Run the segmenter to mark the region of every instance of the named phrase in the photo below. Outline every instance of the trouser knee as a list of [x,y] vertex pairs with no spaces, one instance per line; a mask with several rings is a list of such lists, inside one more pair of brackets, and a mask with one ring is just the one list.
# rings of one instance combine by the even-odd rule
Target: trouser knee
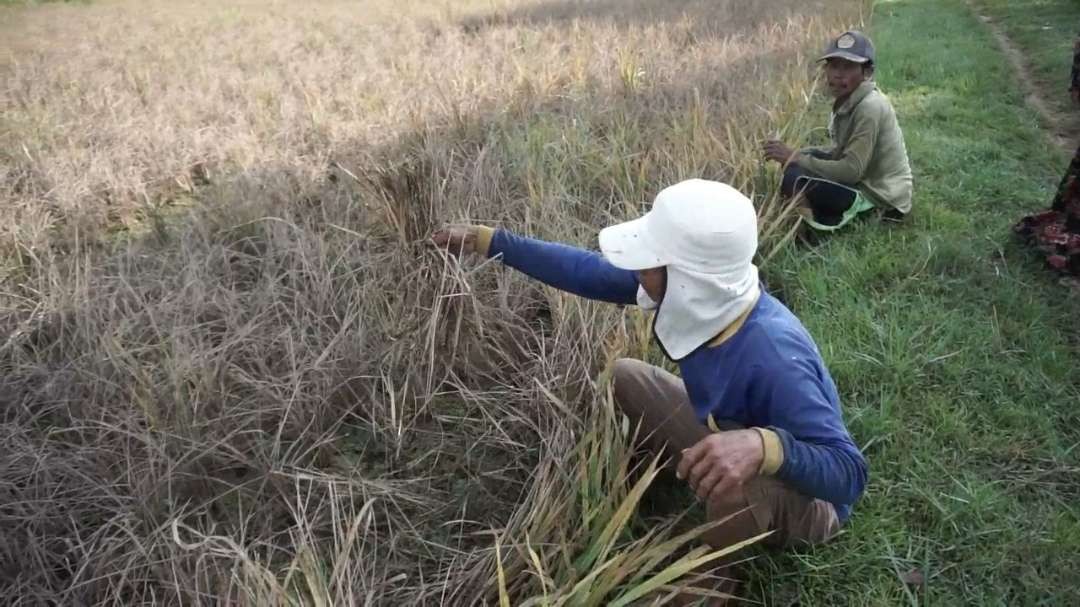
[[634,396],[641,392],[643,378],[650,368],[648,364],[636,359],[620,358],[615,361],[613,369],[613,392],[616,403],[624,413],[637,415],[640,413],[635,405],[637,400]]

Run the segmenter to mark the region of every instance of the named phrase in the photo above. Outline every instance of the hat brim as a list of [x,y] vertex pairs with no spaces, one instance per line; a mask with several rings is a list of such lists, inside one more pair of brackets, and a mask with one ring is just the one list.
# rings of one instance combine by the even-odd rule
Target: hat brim
[[602,254],[613,265],[621,269],[637,271],[665,266],[671,263],[655,245],[648,229],[647,214],[640,218],[605,228],[599,232],[599,243]]
[[827,60],[831,58],[839,58],[854,62],[855,63],[864,64],[870,61],[870,59],[851,53],[843,51],[834,51],[823,56],[818,59],[819,62]]

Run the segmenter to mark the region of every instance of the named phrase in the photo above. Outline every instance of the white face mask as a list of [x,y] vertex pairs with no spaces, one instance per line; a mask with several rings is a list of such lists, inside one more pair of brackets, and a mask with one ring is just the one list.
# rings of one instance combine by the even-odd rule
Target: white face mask
[[[654,302],[639,288],[637,300],[642,309],[657,310],[652,331],[665,352],[671,359],[678,361],[713,339],[750,308],[757,299],[760,293],[757,268],[752,264],[733,275],[713,275],[694,272],[671,266],[667,268],[667,289],[661,305]],[[648,305],[643,305],[643,297]]]
[[644,310],[654,310],[658,308],[659,304],[653,300],[651,298],[645,290],[644,287],[639,285],[637,293],[637,303],[640,308]]

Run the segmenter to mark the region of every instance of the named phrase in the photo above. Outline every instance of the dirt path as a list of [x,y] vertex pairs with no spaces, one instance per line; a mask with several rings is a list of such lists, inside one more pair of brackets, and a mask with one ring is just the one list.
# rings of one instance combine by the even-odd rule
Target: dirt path
[[[1009,38],[992,18],[982,13],[977,3],[969,1],[968,4],[982,22],[986,25],[1012,65],[1015,74],[1025,92],[1027,103],[1036,110],[1055,143],[1064,150],[1070,153],[1074,151],[1076,142],[1080,136],[1080,129],[1072,117],[1056,110],[1052,105],[1046,102],[1046,92],[1039,87],[1031,77],[1029,64],[1023,52]],[[1054,94],[1062,94],[1059,90]]]

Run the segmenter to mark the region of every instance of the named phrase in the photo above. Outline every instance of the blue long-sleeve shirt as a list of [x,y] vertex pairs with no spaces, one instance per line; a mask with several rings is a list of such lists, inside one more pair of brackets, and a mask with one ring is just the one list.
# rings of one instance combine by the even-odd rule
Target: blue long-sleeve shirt
[[[816,346],[801,322],[780,302],[764,291],[743,325],[733,336],[716,346],[703,345],[677,363],[696,415],[704,423],[709,415],[750,427],[770,428],[779,436],[785,455],[775,476],[804,494],[832,502],[842,523],[849,517],[852,504],[862,495],[867,479],[867,464],[843,423],[839,395]],[[500,257],[503,263],[553,287],[591,299],[620,304],[635,304],[639,284],[634,272],[616,268],[596,252],[523,237],[497,229],[488,248],[488,257]]]

